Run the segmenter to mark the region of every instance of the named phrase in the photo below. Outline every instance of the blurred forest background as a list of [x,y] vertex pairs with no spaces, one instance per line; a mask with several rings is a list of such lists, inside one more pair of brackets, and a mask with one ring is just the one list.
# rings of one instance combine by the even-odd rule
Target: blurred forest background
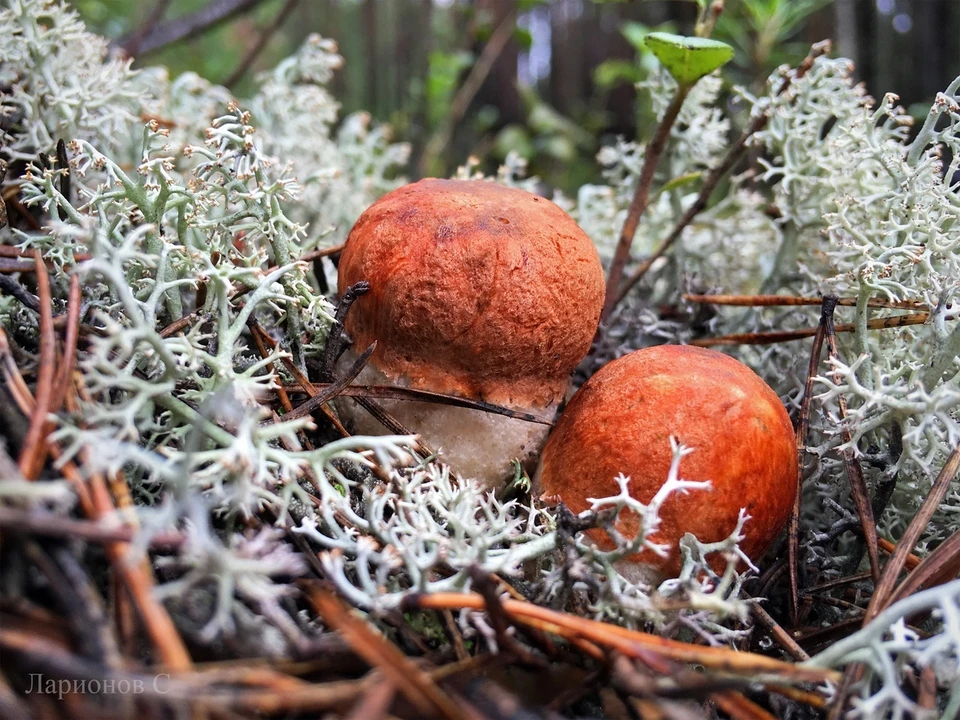
[[[642,44],[647,31],[662,30],[692,34],[698,4],[688,0],[149,0],[73,0],[89,27],[113,40],[118,51],[134,57],[138,65],[166,64],[174,75],[189,70],[229,87],[241,98],[252,87],[255,74],[290,54],[311,32],[335,39],[346,62],[332,87],[345,113],[363,109],[394,128],[394,139],[410,142],[413,149],[408,176],[447,175],[473,154],[490,173],[511,149],[528,160],[530,173],[568,192],[597,179],[596,151],[618,135],[643,138],[652,132],[654,118],[635,84],[644,80],[654,62]],[[895,92],[912,114],[925,115],[935,94],[960,73],[960,0],[728,0],[713,36],[736,47],[736,60],[724,70],[729,89],[728,109],[735,118],[744,112],[732,90],[736,84],[758,93],[769,75],[779,64],[800,62],[812,42],[831,37],[835,54],[853,59],[870,95]]]

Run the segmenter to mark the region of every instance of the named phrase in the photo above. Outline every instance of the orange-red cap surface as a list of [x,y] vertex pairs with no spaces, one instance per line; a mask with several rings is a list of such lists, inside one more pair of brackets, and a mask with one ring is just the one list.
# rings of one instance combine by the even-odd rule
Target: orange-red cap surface
[[339,292],[364,279],[372,289],[358,300],[347,315],[346,327],[359,350],[379,341],[372,363],[389,377],[405,379],[412,386],[518,407],[542,407],[561,398],[569,375],[589,350],[602,306],[604,287],[601,265],[593,244],[572,218],[552,202],[522,190],[489,182],[425,179],[387,194],[364,212],[351,230],[339,266]]
[[[688,531],[704,542],[722,541],[735,529],[741,507],[752,517],[745,525],[741,547],[751,560],[760,558],[789,519],[797,484],[797,455],[795,435],[788,415],[773,390],[747,366],[720,352],[688,346],[659,346],[640,350],[607,364],[576,393],[555,427],[542,454],[539,481],[544,495],[557,496],[575,513],[590,508],[587,499],[618,495],[615,477],[621,473],[630,477],[630,492],[639,502],[648,503],[666,480],[672,457],[670,437],[695,450],[679,462],[680,479],[711,482],[712,488],[671,495],[659,511],[662,522],[652,540],[672,545],[666,560],[647,550],[629,559],[674,576],[680,571],[679,539]],[[623,512],[617,528],[626,537],[634,537],[639,528],[636,514]],[[592,530],[591,536],[603,549],[613,545],[604,530]]]

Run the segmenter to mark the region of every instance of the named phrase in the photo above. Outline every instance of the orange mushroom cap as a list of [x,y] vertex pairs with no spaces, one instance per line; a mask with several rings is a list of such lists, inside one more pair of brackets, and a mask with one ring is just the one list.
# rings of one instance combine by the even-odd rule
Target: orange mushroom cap
[[588,351],[598,323],[604,289],[602,269],[594,245],[571,217],[550,201],[527,192],[490,182],[426,179],[390,192],[365,211],[351,230],[339,264],[339,291],[363,279],[370,283],[371,291],[359,298],[346,318],[346,327],[359,350],[379,341],[371,363],[389,378],[404,378],[411,386],[517,407],[544,407],[561,399],[569,376]]
[[[673,458],[670,437],[695,450],[681,460],[678,475],[685,480],[710,480],[711,488],[671,494],[660,508],[661,523],[651,540],[671,546],[666,559],[647,549],[626,560],[673,577],[681,570],[679,541],[688,531],[705,543],[721,541],[735,531],[741,507],[749,513],[740,547],[749,558],[758,559],[776,538],[789,517],[797,488],[797,449],[793,427],[785,409],[772,389],[748,367],[721,352],[688,346],[658,346],[636,351],[604,366],[575,394],[550,436],[541,457],[539,484],[544,495],[558,497],[577,514],[591,507],[588,499],[618,495],[617,474],[630,476],[630,496],[647,504],[665,482]],[[640,528],[637,514],[622,511],[616,527],[626,537],[634,537]],[[589,530],[591,539],[604,549],[612,549],[612,541],[604,530]]]

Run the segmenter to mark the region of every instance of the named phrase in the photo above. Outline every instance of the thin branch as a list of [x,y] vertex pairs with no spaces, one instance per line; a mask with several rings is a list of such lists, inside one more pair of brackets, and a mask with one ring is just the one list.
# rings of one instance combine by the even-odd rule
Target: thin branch
[[779,625],[773,617],[755,600],[751,604],[751,610],[755,619],[760,624],[768,630],[773,638],[787,652],[797,661],[802,662],[810,659],[810,655],[799,646],[791,635]]
[[37,283],[40,307],[40,352],[38,365],[34,407],[30,417],[30,422],[19,460],[19,467],[24,477],[29,480],[36,480],[43,468],[47,452],[46,447],[46,437],[51,427],[47,418],[54,396],[54,384],[56,369],[56,341],[52,313],[52,300],[48,273],[38,250],[34,254],[37,268]]
[[601,316],[601,322],[607,319],[619,300],[619,289],[625,266],[628,260],[631,246],[641,217],[648,205],[650,191],[656,170],[674,124],[685,99],[693,85],[680,85],[644,152],[644,161],[612,261],[607,282],[604,307]]
[[934,482],[923,503],[899,541],[893,554],[885,565],[883,575],[872,596],[865,615],[865,625],[890,603],[896,582],[916,544],[926,529],[936,510],[949,490],[952,482],[960,469],[960,443],[952,451],[938,476]]
[[158,24],[140,38],[130,38],[122,39],[119,44],[129,55],[143,56],[177,42],[192,38],[257,6],[265,0],[213,0],[205,6],[193,14],[178,17]]
[[[898,543],[894,552],[885,565],[880,581],[875,588],[860,624],[864,627],[890,605],[896,596],[894,590],[900,574],[914,548],[949,489],[954,478],[960,469],[960,443],[952,451],[921,506]],[[854,663],[847,667],[830,708],[829,720],[837,720],[841,718],[851,690],[863,677],[864,667],[862,663]],[[838,646],[834,645],[831,651],[838,651]],[[909,583],[909,577],[903,583]]]
[[788,525],[788,563],[790,594],[789,603],[791,624],[795,627],[799,622],[799,540],[800,516],[806,443],[813,392],[813,384],[819,368],[825,329],[825,316],[833,310],[834,296],[826,296],[822,303],[821,319],[815,334],[796,429],[797,460],[798,464],[794,503]]
[[[607,317],[612,310],[646,274],[655,261],[667,251],[697,215],[705,209],[712,193],[720,181],[734,166],[740,158],[750,138],[765,127],[770,118],[767,111],[756,116],[729,149],[720,164],[709,172],[694,203],[684,214],[670,233],[653,252],[650,257],[640,264],[620,290],[619,284],[629,249],[629,243],[623,255],[620,267],[611,266],[611,274],[607,289],[607,300],[609,308],[605,310],[604,317]],[[786,75],[777,93],[778,97],[787,91],[794,81],[803,77],[813,65],[816,59],[830,51],[830,41],[823,41],[812,46],[810,53],[794,72]],[[621,250],[619,245],[613,262],[616,263]],[[614,279],[614,269],[618,271]],[[621,243],[625,240],[622,234]]]
[[317,409],[339,395],[360,373],[375,350],[377,344],[375,340],[359,357],[349,369],[339,378],[334,382],[326,385],[325,389],[298,406],[292,411],[282,416],[281,420],[286,421],[312,414]]
[[367,623],[353,615],[350,611],[332,592],[323,589],[315,583],[308,587],[308,595],[314,607],[328,625],[338,630],[354,651],[392,683],[423,716],[439,716],[453,720],[463,719],[465,708],[456,704],[436,683],[432,678],[388,640],[372,629]]
[[62,407],[72,381],[72,375],[76,365],[77,349],[80,328],[81,306],[81,292],[79,276],[74,272],[70,278],[70,282],[63,354],[57,374],[55,384],[55,392],[51,405],[51,412],[57,413]]
[[[469,399],[454,395],[421,390],[414,388],[384,385],[351,385],[342,389],[338,394],[346,397],[402,400],[444,405],[463,408],[543,425],[552,426],[554,421],[536,414],[516,410],[482,401]],[[298,385],[283,384],[278,389],[285,392],[308,392]],[[320,393],[330,388],[331,383],[315,383],[311,386]]]
[[[863,538],[865,542],[873,580],[879,583],[880,575],[879,554],[875,521],[868,491],[862,468],[857,456],[851,431],[845,424],[847,413],[846,397],[841,393],[838,398],[841,436],[845,447],[842,453],[853,500],[860,520]],[[823,315],[826,331],[826,340],[828,348],[828,357],[837,362],[840,358],[836,334],[833,321],[834,304]],[[835,382],[842,383],[842,377],[838,368],[832,374]],[[858,556],[863,557],[859,551]]]
[[[772,306],[819,306],[822,302],[822,297],[810,297],[775,295],[707,295],[683,294],[682,299],[689,302],[722,305],[751,307]],[[869,299],[867,307],[887,309],[922,310],[928,306],[922,301],[887,301],[879,299]],[[857,298],[837,298],[837,305],[855,307],[857,303]]]
[[512,8],[494,31],[467,77],[452,101],[449,114],[427,143],[418,164],[419,175],[425,176],[428,172],[432,160],[440,155],[450,142],[457,125],[464,116],[471,103],[493,68],[497,60],[506,47],[514,31],[516,20],[516,8]]
[[150,12],[139,28],[130,35],[128,40],[122,42],[125,51],[132,56],[136,56],[140,51],[140,44],[150,30],[153,27],[162,20],[167,10],[171,4],[173,0],[157,0]]
[[[734,345],[752,345],[771,344],[802,339],[815,336],[820,328],[805,328],[791,331],[778,331],[735,334],[697,339],[690,342],[693,346],[706,347]],[[924,324],[929,318],[929,313],[923,313],[905,314],[873,319],[867,322],[867,328],[872,330],[887,329]],[[848,332],[854,332],[856,328],[855,324],[845,324],[836,324],[834,328],[835,333]]]
[[957,531],[939,545],[917,565],[916,569],[903,581],[893,594],[891,604],[907,597],[915,592],[942,584],[955,578],[960,570],[960,531]]
[[[630,658],[643,659],[652,654],[680,662],[698,664],[704,667],[738,675],[771,674],[793,682],[838,680],[842,674],[832,670],[796,665],[758,654],[738,651],[722,647],[711,647],[674,640],[546,608],[525,601],[506,599],[501,602],[503,608],[513,621],[527,624],[531,621],[545,621],[551,633],[562,637],[586,640],[615,650]],[[487,607],[483,597],[475,593],[438,593],[426,595],[410,595],[404,599],[401,606],[403,610],[420,609],[462,609],[483,610]]]
[[283,6],[269,25],[260,32],[255,42],[232,73],[221,83],[228,88],[232,88],[247,72],[264,49],[269,41],[280,28],[294,9],[299,4],[300,0],[287,0]]

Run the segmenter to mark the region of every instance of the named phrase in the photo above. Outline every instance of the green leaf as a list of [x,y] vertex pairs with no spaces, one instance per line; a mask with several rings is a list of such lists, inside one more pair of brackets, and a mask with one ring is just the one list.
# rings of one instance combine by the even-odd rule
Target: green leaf
[[727,63],[734,56],[734,49],[729,45],[719,41],[703,38],[681,36],[662,32],[654,32],[645,36],[647,46],[681,86],[691,86],[701,78]]
[[673,178],[666,183],[660,188],[660,192],[666,192],[683,187],[700,179],[703,175],[703,173],[698,171],[699,172],[691,172]]

